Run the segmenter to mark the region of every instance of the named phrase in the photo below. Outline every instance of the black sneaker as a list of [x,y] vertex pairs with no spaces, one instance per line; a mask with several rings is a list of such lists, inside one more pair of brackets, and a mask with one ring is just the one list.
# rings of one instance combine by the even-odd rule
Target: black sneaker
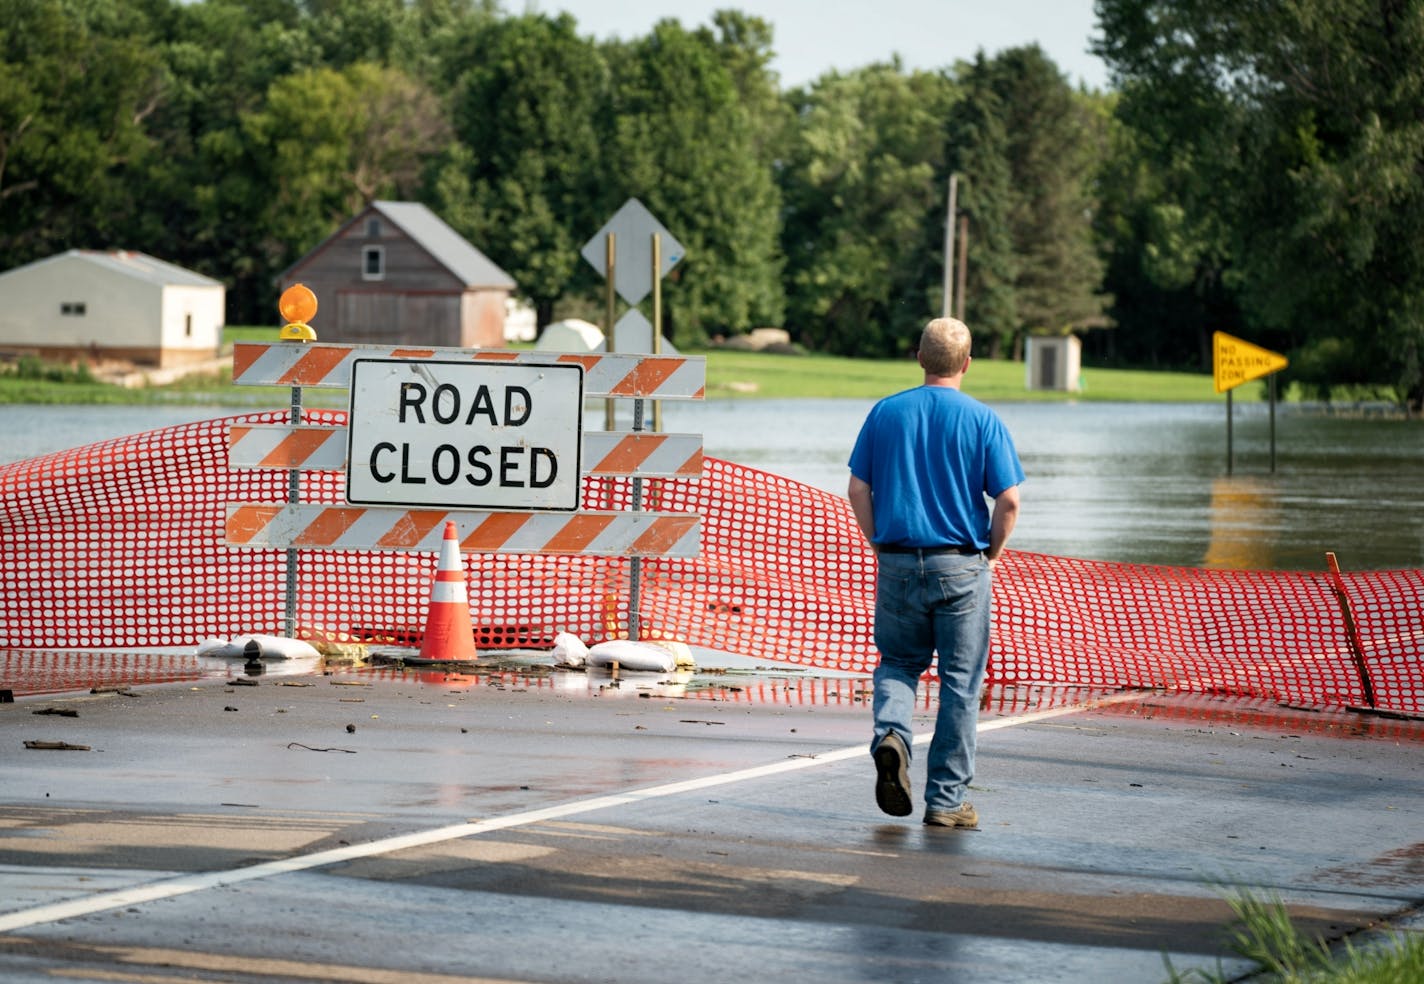
[[879,807],[884,813],[894,816],[908,816],[913,810],[908,773],[909,756],[903,741],[897,734],[891,732],[886,734],[877,744],[873,752],[873,758],[877,767],[876,800]]

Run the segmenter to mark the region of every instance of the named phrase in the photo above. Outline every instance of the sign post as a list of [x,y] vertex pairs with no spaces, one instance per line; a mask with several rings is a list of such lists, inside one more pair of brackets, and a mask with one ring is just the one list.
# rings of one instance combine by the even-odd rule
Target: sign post
[[[287,322],[279,332],[279,341],[304,343],[316,340],[316,334],[308,323],[314,316],[318,308],[318,302],[313,292],[303,284],[297,283],[285,289],[279,299],[279,311]],[[286,555],[284,617],[284,633],[289,638],[295,637],[296,623],[296,596],[299,554],[295,549],[288,549]],[[289,420],[294,427],[302,423],[303,394],[301,386],[295,385],[290,388],[290,403]],[[298,469],[290,469],[288,475],[288,502],[294,504],[299,503],[301,496],[301,477]]]
[[[1213,333],[1213,371],[1215,391],[1227,393],[1227,474],[1231,475],[1234,465],[1234,455],[1232,443],[1232,428],[1233,408],[1231,391],[1242,383],[1274,374],[1289,365],[1285,356],[1259,347],[1223,332]],[[1273,377],[1269,381],[1270,420],[1270,469],[1275,472],[1275,410],[1276,394],[1275,381]]]
[[[611,353],[615,348],[615,292],[634,307],[652,292],[651,355],[661,354],[661,280],[683,258],[684,249],[638,199],[630,198],[583,247],[582,256],[608,280],[606,348]],[[628,624],[628,639],[638,640],[641,560],[635,556],[630,563],[630,606]],[[644,426],[644,400],[634,400],[634,433],[641,432]],[[634,477],[632,493],[632,508],[636,512],[642,508],[642,477]],[[659,433],[662,428],[660,404],[654,400],[652,430]],[[606,412],[606,428],[612,431],[614,424],[613,405],[610,399]]]

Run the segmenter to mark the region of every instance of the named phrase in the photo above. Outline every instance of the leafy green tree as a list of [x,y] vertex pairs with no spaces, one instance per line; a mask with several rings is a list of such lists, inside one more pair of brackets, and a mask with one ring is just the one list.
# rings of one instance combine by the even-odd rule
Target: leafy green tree
[[958,208],[967,219],[967,242],[961,244],[966,273],[965,295],[962,299],[965,319],[977,340],[975,348],[996,359],[1012,348],[1021,326],[1014,289],[1020,261],[1014,250],[1009,217],[1013,207],[1014,189],[1003,110],[998,96],[989,85],[982,52],[964,83],[964,96],[951,110],[948,124],[949,170],[959,175]]
[[460,47],[469,36],[493,24],[502,16],[498,0],[403,0],[402,6],[407,15],[398,22],[397,35],[390,47],[389,63],[410,75],[435,87],[442,92],[448,92],[448,85],[443,84],[457,68]]
[[1088,333],[1084,352],[1100,364],[1123,364],[1199,371],[1211,367],[1211,333],[1220,330],[1239,335],[1241,316],[1228,283],[1230,273],[1226,231],[1216,210],[1201,207],[1196,196],[1209,194],[1210,185],[1181,159],[1168,167],[1153,166],[1152,160],[1170,161],[1177,145],[1155,129],[1162,117],[1149,112],[1138,126],[1128,126],[1116,95],[1102,105],[1106,143],[1102,158],[1095,226],[1108,251],[1106,281],[1113,293],[1113,330]]
[[203,134],[198,141],[198,158],[213,168],[210,178],[196,185],[191,219],[207,229],[199,244],[214,249],[213,261],[229,263],[226,277],[241,289],[241,312],[260,322],[270,320],[274,305],[272,278],[374,198],[414,198],[422,187],[425,158],[447,146],[449,129],[441,104],[429,89],[395,69],[360,62],[340,70],[319,67],[276,77],[260,108],[244,113],[233,126]]
[[945,189],[944,124],[957,91],[946,75],[905,71],[894,63],[821,77],[808,90],[790,95],[798,127],[781,176],[785,205],[783,239],[787,262],[789,326],[798,339],[813,349],[860,356],[891,356],[909,352],[928,315],[938,311],[942,288]]
[[552,320],[553,305],[573,284],[593,282],[578,252],[585,240],[603,223],[612,197],[598,179],[602,146],[598,125],[608,99],[609,72],[597,44],[579,36],[573,18],[528,15],[482,26],[452,41],[445,67],[446,81],[453,91],[453,122],[460,145],[445,156],[431,190],[436,206],[446,220],[507,270],[536,308],[541,328]]
[[419,190],[424,158],[447,145],[449,128],[438,100],[427,88],[396,69],[359,62],[339,71],[325,67],[281,77],[271,85],[264,108],[243,118],[243,129],[251,146],[262,148],[266,185],[275,191],[264,210],[264,226],[274,238],[277,251],[293,259],[328,236],[334,228],[372,200],[383,197],[410,198]]
[[720,10],[713,14],[713,33],[717,49],[736,89],[746,125],[751,132],[757,160],[774,169],[788,145],[794,124],[790,105],[782,96],[777,77],[770,67],[774,52],[774,30],[767,21],[732,10]]
[[[629,197],[639,198],[685,247],[686,256],[670,277],[664,293],[664,330],[680,345],[692,345],[713,334],[739,332],[759,324],[779,323],[783,309],[778,231],[780,199],[771,168],[778,135],[775,122],[760,115],[768,100],[769,31],[753,19],[722,16],[716,32],[705,28],[689,32],[672,20],[661,21],[646,38],[604,46],[614,81],[605,119],[604,181],[616,193],[614,205]],[[589,234],[601,226],[605,215],[587,229]]]
[[162,65],[152,48],[149,22],[142,10],[113,0],[97,0],[81,5],[55,0],[0,0],[0,269],[68,248],[132,245],[124,242],[135,204],[129,177],[143,166],[152,145],[144,125],[161,99]]
[[[1092,222],[1094,202],[1091,184],[1096,164],[1096,147],[1091,114],[1053,62],[1035,45],[1005,50],[987,61],[980,57],[964,76],[964,85],[987,104],[980,116],[994,119],[984,129],[979,145],[988,148],[999,142],[1011,185],[1005,217],[1015,263],[1000,262],[999,275],[1013,273],[1013,311],[1020,324],[1013,340],[1013,355],[1018,356],[1026,332],[1059,332],[1101,325],[1108,298],[1102,297],[1103,263],[1097,251]],[[1002,178],[991,178],[991,190]],[[1000,260],[997,249],[989,255]]]
[[[425,27],[438,39],[464,15],[430,4],[370,3],[303,5],[287,0],[251,4],[220,0],[178,7],[165,48],[170,80],[159,132],[174,154],[152,169],[148,241],[168,242],[170,255],[228,282],[230,319],[262,323],[275,319],[275,275],[372,198],[420,196],[428,158],[450,143],[448,113],[429,85],[391,62],[415,49],[415,35]],[[430,61],[405,58],[423,71]],[[225,45],[211,45],[214,35],[230,39]],[[382,61],[359,61],[364,52]]]
[[1416,0],[1302,0],[1286,5],[1244,5],[1222,0],[1098,0],[1102,53],[1122,84],[1124,120],[1159,137],[1147,145],[1155,168],[1170,175],[1192,168],[1199,179],[1183,197],[1189,227],[1215,220],[1224,229],[1230,282],[1254,337],[1274,346],[1293,346],[1296,378],[1323,388],[1332,383],[1387,384],[1410,407],[1424,407],[1424,249],[1417,232],[1424,218],[1424,17]]
[[407,40],[406,27],[412,20],[408,6],[401,0],[304,0],[305,17],[302,31],[313,52],[313,62],[327,67],[340,68],[359,63],[391,65],[399,58],[398,51]]
[[494,0],[299,0],[304,15],[300,22],[305,49],[310,53],[309,64],[341,69],[357,63],[371,63],[393,68],[422,81],[431,82],[444,71],[443,61],[458,40],[496,21],[500,5]]
[[228,320],[233,323],[271,323],[276,321],[275,273],[281,269],[283,252],[262,222],[278,191],[264,178],[270,174],[270,148],[252,145],[242,119],[263,109],[269,89],[276,80],[311,67],[311,47],[303,35],[303,15],[295,0],[204,0],[194,3],[172,4],[159,20],[162,40],[157,47],[166,67],[162,102],[150,119],[152,136],[165,152],[153,157],[138,182],[144,207],[135,217],[135,237],[151,252],[223,280],[227,286]]

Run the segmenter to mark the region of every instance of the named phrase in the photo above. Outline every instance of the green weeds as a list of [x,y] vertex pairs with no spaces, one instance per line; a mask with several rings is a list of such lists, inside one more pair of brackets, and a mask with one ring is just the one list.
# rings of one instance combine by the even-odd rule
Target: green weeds
[[[1292,922],[1287,909],[1277,897],[1263,898],[1245,890],[1228,901],[1236,917],[1228,932],[1231,951],[1259,966],[1252,978],[1277,984],[1416,984],[1424,979],[1424,936],[1410,933],[1392,933],[1377,944],[1356,947],[1348,940],[1336,948],[1322,938],[1306,938]],[[1238,979],[1196,970],[1179,975],[1168,960],[1169,984],[1221,984]]]

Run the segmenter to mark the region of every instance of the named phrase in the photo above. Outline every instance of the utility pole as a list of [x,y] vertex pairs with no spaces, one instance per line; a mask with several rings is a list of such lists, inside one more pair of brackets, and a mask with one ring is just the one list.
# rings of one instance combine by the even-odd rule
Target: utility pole
[[954,259],[954,244],[957,206],[957,192],[958,174],[951,173],[948,180],[948,197],[944,236],[944,257],[942,317],[952,317],[954,309],[954,296],[953,281],[955,268]]
[[967,215],[960,215],[958,223],[958,266],[957,307],[957,317],[960,321],[964,321],[965,315],[968,241],[969,227]]

